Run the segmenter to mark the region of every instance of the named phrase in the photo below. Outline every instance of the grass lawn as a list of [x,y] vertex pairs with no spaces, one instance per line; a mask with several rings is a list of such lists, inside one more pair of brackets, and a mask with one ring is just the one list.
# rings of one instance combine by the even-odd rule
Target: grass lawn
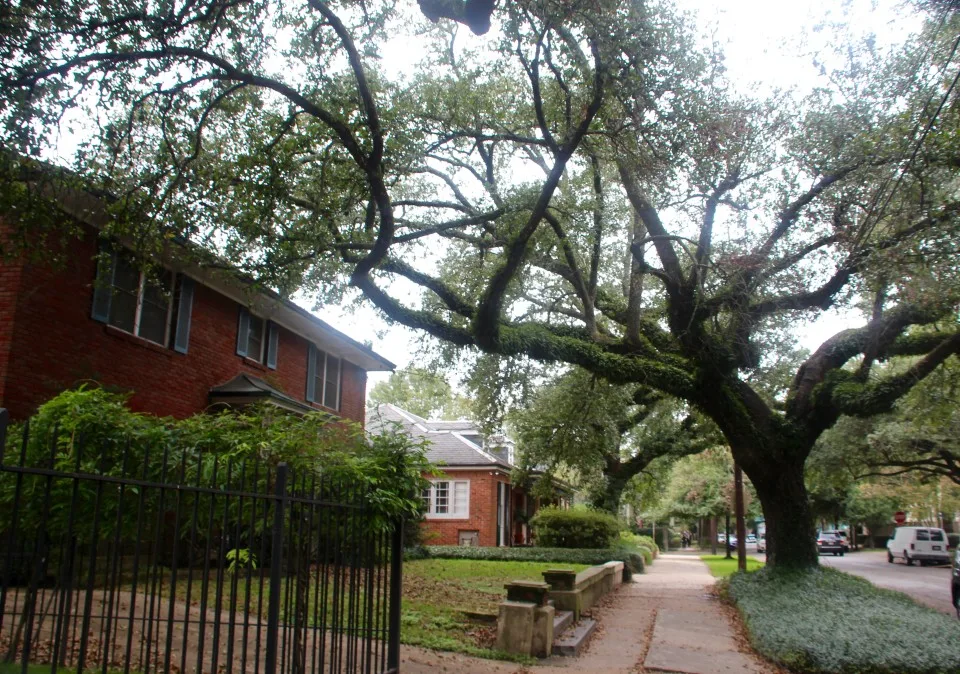
[[[722,555],[701,555],[701,558],[708,566],[712,575],[719,578],[725,578],[737,572],[738,568],[738,561],[735,555],[732,559],[727,559]],[[748,572],[754,571],[765,566],[764,562],[748,556],[746,560]]]
[[[5,662],[0,662],[0,674],[22,674],[22,662],[9,663]],[[50,674],[52,671],[52,665],[48,664],[31,664],[27,664],[27,674]],[[57,674],[75,674],[75,668],[65,667],[57,667]],[[99,671],[99,667],[92,664],[85,668],[86,672],[94,672]],[[111,674],[119,674],[124,671],[120,669],[111,668],[107,670]],[[135,674],[132,670],[130,674]]]
[[517,658],[494,650],[497,624],[470,619],[464,612],[496,615],[499,603],[505,596],[504,584],[513,580],[542,580],[542,571],[559,568],[581,571],[589,565],[528,562],[464,560],[456,559],[426,559],[406,562],[404,566],[403,601],[401,639],[403,643],[459,652],[485,657],[526,661],[530,658]]

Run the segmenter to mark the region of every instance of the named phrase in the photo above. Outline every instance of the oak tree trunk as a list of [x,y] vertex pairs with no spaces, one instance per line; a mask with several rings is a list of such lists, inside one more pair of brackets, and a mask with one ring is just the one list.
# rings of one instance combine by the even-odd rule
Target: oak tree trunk
[[815,526],[805,486],[802,461],[781,462],[777,471],[751,478],[763,509],[766,527],[767,564],[776,568],[805,568],[816,567],[819,563],[815,540]]

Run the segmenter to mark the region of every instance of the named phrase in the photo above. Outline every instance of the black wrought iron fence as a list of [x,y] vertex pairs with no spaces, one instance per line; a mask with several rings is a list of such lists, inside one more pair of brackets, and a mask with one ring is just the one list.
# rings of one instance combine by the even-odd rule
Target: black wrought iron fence
[[[322,472],[295,476],[286,466],[202,456],[150,456],[126,447],[101,452],[75,437],[68,448],[52,444],[39,455],[28,451],[29,428],[17,448],[0,455],[0,660],[19,664],[25,674],[30,663],[47,665],[51,673],[92,671],[179,674],[312,674],[322,672],[393,672],[398,670],[401,550],[401,527],[385,527],[375,516],[361,487],[322,478]],[[3,449],[7,415],[0,409],[0,453]]]

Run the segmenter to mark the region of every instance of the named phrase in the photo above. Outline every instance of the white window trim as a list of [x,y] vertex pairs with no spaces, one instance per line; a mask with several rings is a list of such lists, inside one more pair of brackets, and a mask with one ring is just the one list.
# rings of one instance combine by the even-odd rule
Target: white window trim
[[[249,312],[247,336],[247,354],[245,357],[258,363],[264,365],[266,364],[268,333],[268,320],[260,316]],[[250,351],[250,337],[255,333],[251,328],[252,321],[255,319],[261,322],[260,331],[260,353],[256,355],[252,355]]]
[[[425,519],[469,519],[470,515],[470,480],[458,480],[446,478],[439,478],[430,480],[431,485],[429,489],[429,505],[428,510],[425,514]],[[446,482],[450,484],[449,498],[449,504],[455,507],[455,499],[456,485],[461,484],[465,485],[466,497],[465,512],[459,512],[437,513],[433,512],[435,501],[435,485],[440,482]]]
[[[314,403],[335,411],[340,411],[343,377],[343,358],[332,354],[318,346],[314,344],[315,370],[314,393]],[[331,365],[331,361],[336,361],[337,367],[336,390],[335,401],[326,401],[326,388],[328,367]],[[318,355],[323,354],[322,362]]]
[[[112,306],[107,323],[113,328],[126,333],[153,344],[157,344],[166,348],[170,343],[171,322],[173,310],[173,291],[168,291],[166,316],[164,322],[164,337],[163,342],[157,342],[147,337],[140,335],[140,331],[145,290],[148,274],[142,269],[139,272],[139,277],[135,311],[133,329],[131,333],[113,323],[113,309]],[[172,284],[175,280],[170,272],[164,270],[164,274],[170,274]],[[111,292],[115,294],[117,290],[116,286],[111,286]]]

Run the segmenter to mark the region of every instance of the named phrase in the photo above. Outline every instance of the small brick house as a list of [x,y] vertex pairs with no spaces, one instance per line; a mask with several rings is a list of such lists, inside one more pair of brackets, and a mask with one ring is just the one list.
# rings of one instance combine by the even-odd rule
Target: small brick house
[[539,499],[530,494],[525,487],[512,484],[511,473],[515,467],[514,443],[506,438],[484,439],[473,422],[427,420],[391,404],[381,404],[367,411],[367,428],[372,432],[386,425],[395,424],[411,436],[428,441],[426,458],[439,467],[441,475],[427,475],[432,487],[424,491],[425,518],[422,524],[425,542],[434,545],[464,545],[497,546],[527,545],[531,543],[528,521],[540,505]]
[[[14,420],[30,416],[39,405],[65,389],[90,381],[114,389],[132,392],[129,406],[137,411],[183,418],[206,410],[212,404],[265,400],[295,411],[324,410],[363,424],[367,371],[393,370],[393,364],[298,306],[268,291],[254,291],[231,275],[189,264],[176,244],[160,261],[160,271],[143,272],[121,245],[106,244],[98,232],[105,216],[101,202],[87,195],[74,195],[58,202],[67,217],[78,225],[79,236],[55,252],[62,261],[52,265],[26,258],[0,260],[0,407],[6,407]],[[0,214],[0,241],[10,233],[8,214]]]

